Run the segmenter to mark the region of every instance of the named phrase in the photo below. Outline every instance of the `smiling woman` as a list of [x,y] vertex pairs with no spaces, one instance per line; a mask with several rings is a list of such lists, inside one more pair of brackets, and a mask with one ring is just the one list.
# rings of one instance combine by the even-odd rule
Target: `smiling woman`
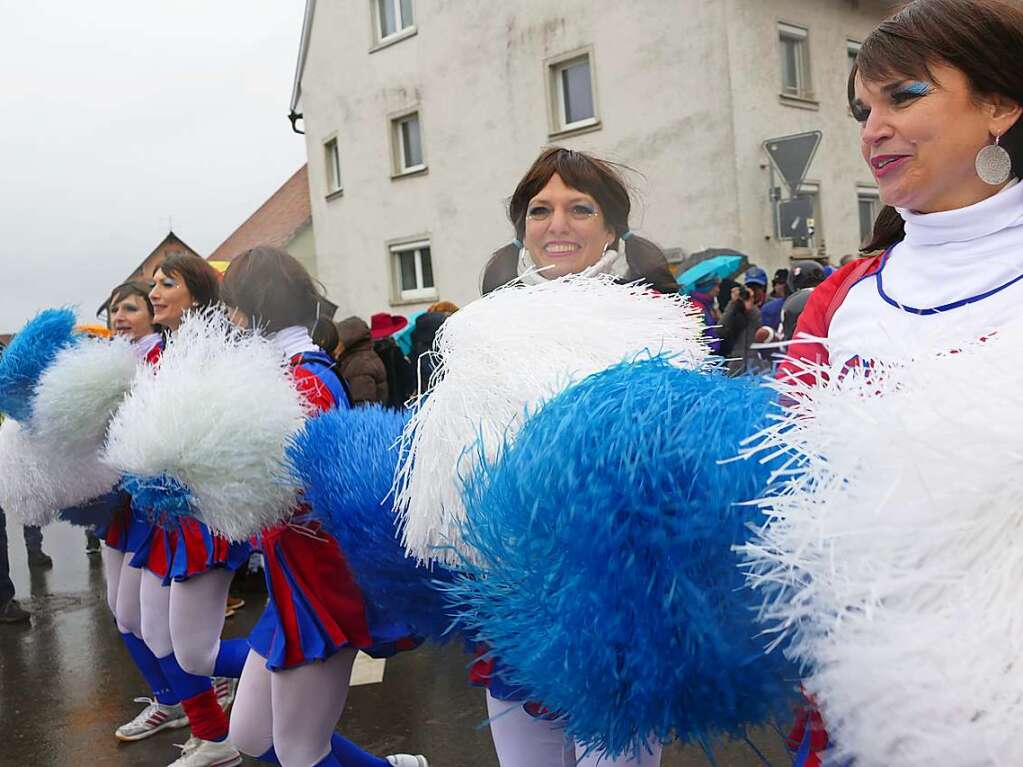
[[493,254],[484,271],[481,290],[485,294],[516,279],[530,285],[570,274],[594,275],[611,274],[623,282],[644,281],[660,292],[675,293],[679,288],[670,272],[664,254],[656,244],[631,232],[628,222],[631,206],[628,190],[618,170],[613,164],[584,153],[559,147],[552,147],[543,151],[516,187],[509,205],[509,216],[514,226],[516,239]]
[[[930,213],[960,209],[994,196],[1010,178],[1023,176],[1023,130],[1018,125],[1023,99],[1023,69],[1016,54],[1023,29],[1023,12],[1018,5],[1000,0],[930,0],[913,3],[877,28],[863,44],[849,78],[848,95],[854,117],[861,123],[861,151],[878,181],[881,199],[887,206],[878,219],[874,235],[866,250],[882,249],[903,238],[903,221],[894,208]],[[992,156],[1003,162],[1003,173],[992,175],[982,169]]]

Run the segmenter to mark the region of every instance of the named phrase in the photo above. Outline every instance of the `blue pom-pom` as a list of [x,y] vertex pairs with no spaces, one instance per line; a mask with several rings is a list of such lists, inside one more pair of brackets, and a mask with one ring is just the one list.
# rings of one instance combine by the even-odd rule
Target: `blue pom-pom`
[[35,387],[41,377],[59,351],[75,342],[77,338],[74,334],[75,314],[69,309],[46,309],[39,313],[18,332],[0,358],[0,411],[15,420],[25,422],[30,418]]
[[674,737],[708,746],[719,735],[741,735],[747,725],[767,722],[789,703],[794,674],[779,653],[764,654],[765,641],[757,636],[755,594],[747,590],[732,547],[743,542],[757,509],[738,503],[759,497],[770,468],[751,460],[722,461],[738,454],[741,440],[767,423],[772,394],[752,380],[681,370],[661,358],[617,366],[589,377],[546,403],[493,462],[484,462],[466,485],[466,539],[481,555],[448,589],[467,632],[489,645],[507,683],[530,690],[532,698],[565,715],[568,734],[584,745],[616,755],[637,753],[651,737],[664,740]]
[[85,527],[106,526],[123,503],[123,497],[118,492],[110,492],[75,506],[60,510],[57,515],[60,520],[68,522],[74,526]]
[[165,475],[140,477],[135,475],[124,475],[121,480],[121,488],[131,496],[131,504],[134,511],[152,522],[166,529],[173,529],[186,517],[197,517],[195,501],[187,487],[172,477]]
[[339,542],[375,622],[407,625],[414,634],[437,642],[446,641],[451,619],[445,612],[446,604],[435,583],[450,580],[449,572],[440,568],[428,569],[407,556],[399,540],[390,490],[398,457],[397,441],[408,417],[400,412],[373,405],[349,410],[331,410],[309,420],[288,448],[288,461],[293,475],[302,483],[312,513]]

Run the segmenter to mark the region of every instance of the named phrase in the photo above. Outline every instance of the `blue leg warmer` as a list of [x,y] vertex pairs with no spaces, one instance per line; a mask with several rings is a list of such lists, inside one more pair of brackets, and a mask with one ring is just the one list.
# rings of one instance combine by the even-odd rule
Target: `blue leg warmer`
[[219,677],[225,677],[237,679],[241,676],[250,647],[246,638],[221,640],[217,657],[215,663],[213,675]]
[[173,705],[181,701],[173,690],[160,665],[158,660],[142,639],[130,633],[122,633],[121,636],[132,659],[150,687],[156,700],[163,705]]
[[[332,753],[340,767],[391,767],[386,760],[364,751],[356,745],[335,731],[331,740]],[[333,764],[329,761],[324,764]]]

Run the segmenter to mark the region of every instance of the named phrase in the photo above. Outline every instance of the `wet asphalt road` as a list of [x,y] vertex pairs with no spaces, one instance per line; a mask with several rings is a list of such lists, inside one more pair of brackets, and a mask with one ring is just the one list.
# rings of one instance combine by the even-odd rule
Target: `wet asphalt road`
[[[132,699],[148,692],[122,645],[105,602],[103,577],[99,558],[85,555],[83,531],[63,524],[44,529],[44,550],[54,558],[53,570],[29,572],[20,528],[8,521],[11,566],[18,599],[35,614],[30,624],[0,626],[0,767],[164,767],[179,755],[173,744],[187,740],[187,729],[165,731],[139,743],[119,744],[112,735],[115,727],[136,715],[142,707]],[[465,685],[465,655],[457,648],[424,647],[388,660],[383,683],[353,687],[339,729],[364,748],[381,755],[402,751],[427,754],[432,767],[498,767],[485,720],[483,692]],[[260,615],[265,598],[257,592],[243,591],[248,605],[226,623],[225,636],[243,636]],[[744,767],[763,764],[744,743],[731,743],[716,752],[718,767]],[[709,763],[700,750],[675,745],[665,750],[662,767],[706,767]],[[752,739],[774,767],[792,764],[775,733],[759,732]]]

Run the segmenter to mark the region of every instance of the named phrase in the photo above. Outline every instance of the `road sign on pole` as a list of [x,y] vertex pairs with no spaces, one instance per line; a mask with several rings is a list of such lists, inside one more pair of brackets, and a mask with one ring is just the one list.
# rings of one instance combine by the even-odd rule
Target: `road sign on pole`
[[817,130],[768,140],[762,143],[773,165],[789,187],[792,198],[799,194],[799,189],[808,171],[822,138],[822,132]]

